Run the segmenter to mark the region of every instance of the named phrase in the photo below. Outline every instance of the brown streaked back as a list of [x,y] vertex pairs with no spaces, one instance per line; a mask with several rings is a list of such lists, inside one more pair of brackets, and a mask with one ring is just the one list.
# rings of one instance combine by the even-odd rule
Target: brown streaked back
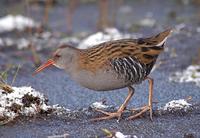
[[106,65],[109,65],[111,59],[112,60],[118,58],[129,57],[133,57],[137,59],[139,61],[144,64],[149,64],[155,61],[160,53],[164,50],[164,44],[171,31],[170,29],[167,30],[155,36],[147,38],[133,39],[124,39],[106,42],[102,43],[91,48],[86,49],[81,51],[80,56],[80,64],[79,64],[81,69],[86,69],[95,72],[95,70],[99,69],[103,67],[106,67]]

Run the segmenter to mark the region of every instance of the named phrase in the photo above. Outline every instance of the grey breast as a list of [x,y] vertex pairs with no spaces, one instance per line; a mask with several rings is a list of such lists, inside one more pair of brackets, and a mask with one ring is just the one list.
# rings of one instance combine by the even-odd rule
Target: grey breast
[[72,75],[72,79],[79,83],[81,85],[87,88],[98,91],[102,91],[113,90],[125,87],[127,86],[122,79],[118,79],[116,75],[116,73],[111,70],[105,70],[103,69],[98,71],[94,73],[93,73],[89,71],[83,70]]

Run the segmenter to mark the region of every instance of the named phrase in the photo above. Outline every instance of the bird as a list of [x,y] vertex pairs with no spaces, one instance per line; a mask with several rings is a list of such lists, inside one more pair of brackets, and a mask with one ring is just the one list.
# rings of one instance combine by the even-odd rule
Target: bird
[[94,121],[107,120],[111,119],[116,118],[120,120],[124,111],[126,110],[127,106],[135,91],[133,85],[141,84],[143,81],[148,80],[149,88],[148,105],[138,108],[139,112],[134,113],[134,109],[132,110],[133,114],[126,119],[130,120],[134,119],[149,111],[151,121],[152,119],[152,108],[153,86],[153,78],[149,77],[152,69],[155,64],[158,57],[164,50],[167,38],[169,37],[172,32],[172,29],[166,29],[166,30],[150,37],[146,37],[135,39],[122,39],[109,41],[98,44],[86,49],[80,49],[70,45],[66,44],[61,45],[52,55],[50,59],[46,62],[37,68],[33,74],[35,75],[43,70],[48,67],[52,65],[56,67],[64,70],[70,77],[70,78],[78,83],[82,86],[92,90],[99,91],[107,91],[119,89],[128,87],[128,94],[125,100],[118,110],[114,112],[108,112],[101,110],[97,109],[95,110],[104,114],[104,116],[91,119]]

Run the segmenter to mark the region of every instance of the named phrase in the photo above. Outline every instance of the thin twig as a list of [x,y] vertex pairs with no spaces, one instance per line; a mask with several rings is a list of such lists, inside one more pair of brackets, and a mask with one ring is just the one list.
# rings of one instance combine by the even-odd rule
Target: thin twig
[[12,86],[16,79],[18,73],[21,66],[19,65],[18,64],[17,69],[14,75],[11,85]]
[[58,135],[48,136],[48,138],[68,138],[66,137],[70,135],[66,133],[62,135]]

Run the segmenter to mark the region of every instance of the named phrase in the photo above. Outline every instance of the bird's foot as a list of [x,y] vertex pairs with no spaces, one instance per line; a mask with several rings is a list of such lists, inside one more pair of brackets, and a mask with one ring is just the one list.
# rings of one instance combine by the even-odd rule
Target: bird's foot
[[123,112],[122,110],[118,110],[117,112],[107,112],[102,110],[96,109],[95,110],[102,113],[106,115],[106,116],[95,118],[90,120],[93,121],[97,121],[106,120],[114,118],[118,118],[118,122],[119,120],[120,122],[121,116]]
[[146,108],[147,106],[148,105],[144,105],[144,106],[131,109],[128,110],[134,113],[142,110]]
[[139,108],[132,109],[131,111],[134,112],[141,111],[137,113],[136,114],[131,116],[126,119],[131,120],[132,120],[136,118],[141,116],[143,114],[148,111],[150,112],[150,119],[153,120],[152,117],[152,107],[147,105]]

